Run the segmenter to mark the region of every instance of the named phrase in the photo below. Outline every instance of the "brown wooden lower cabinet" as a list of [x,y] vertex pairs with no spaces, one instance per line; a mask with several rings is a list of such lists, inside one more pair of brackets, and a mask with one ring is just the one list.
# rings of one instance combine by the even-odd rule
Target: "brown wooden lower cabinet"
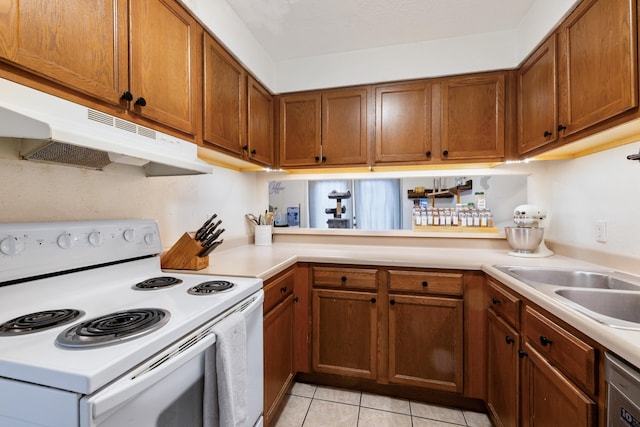
[[489,309],[487,334],[487,405],[497,427],[512,427],[518,425],[519,415],[519,392],[520,388],[519,363],[520,334],[491,310]]
[[454,392],[463,392],[463,299],[390,294],[389,299],[389,315],[388,378],[391,383],[413,385]]
[[320,289],[314,289],[312,293],[312,371],[371,379],[377,379],[377,329],[377,298],[374,292],[366,292]]
[[282,401],[293,380],[294,372],[294,293],[294,269],[289,269],[266,284],[264,289],[265,293],[263,328],[264,354],[264,411],[265,425],[271,425]]
[[575,427],[586,427],[597,426],[596,409],[596,403],[591,399],[545,359],[526,341],[524,350],[527,355],[523,358],[522,399],[522,427],[529,427],[563,427],[569,425]]

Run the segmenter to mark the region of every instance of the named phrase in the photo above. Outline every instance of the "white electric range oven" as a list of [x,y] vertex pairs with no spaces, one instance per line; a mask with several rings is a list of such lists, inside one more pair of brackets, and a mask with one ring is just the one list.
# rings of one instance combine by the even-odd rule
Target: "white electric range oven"
[[[152,220],[103,221],[0,224],[0,397],[0,426],[119,427],[201,427],[223,426],[231,420],[240,427],[261,426],[263,394],[262,341],[262,280],[253,278],[164,273],[160,267],[161,246],[157,224]],[[224,353],[221,346],[223,336],[226,343]]]

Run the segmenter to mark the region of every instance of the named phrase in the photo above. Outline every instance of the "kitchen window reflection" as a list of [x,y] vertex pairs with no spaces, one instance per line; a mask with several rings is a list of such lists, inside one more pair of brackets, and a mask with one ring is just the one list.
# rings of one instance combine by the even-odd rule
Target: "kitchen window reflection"
[[[309,182],[309,227],[314,228],[353,228],[369,230],[388,230],[401,229],[402,212],[401,187],[399,179],[380,179],[370,180],[363,179],[359,180],[322,180]],[[335,197],[335,193],[345,194],[349,192],[351,197],[340,199],[340,206],[344,208],[344,213],[339,213],[340,221],[335,221],[338,217],[332,213],[338,208],[338,201]],[[334,194],[334,198],[329,198],[330,194]]]

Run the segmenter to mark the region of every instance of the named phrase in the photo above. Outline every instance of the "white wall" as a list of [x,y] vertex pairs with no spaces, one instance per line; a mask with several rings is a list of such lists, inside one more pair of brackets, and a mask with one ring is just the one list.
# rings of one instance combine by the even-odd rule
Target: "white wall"
[[[559,242],[589,249],[640,258],[640,162],[625,159],[627,155],[639,153],[640,143],[634,143],[573,160],[541,162],[530,169],[533,173],[529,179],[529,202],[545,206],[549,211],[549,221],[545,237]],[[607,243],[596,243],[596,223],[599,219],[606,221],[607,233]]]
[[223,222],[221,226],[227,229],[222,236],[228,244],[235,239],[247,239],[251,232],[243,215],[249,212],[257,213],[267,207],[267,188],[259,184],[254,173],[243,173],[216,167],[212,175],[169,177],[145,177],[140,168],[116,165],[113,170],[97,171],[18,160],[12,143],[0,140],[0,222],[53,221],[136,218],[152,218],[158,221],[164,248],[168,248],[186,231],[193,231],[210,215],[215,212]]

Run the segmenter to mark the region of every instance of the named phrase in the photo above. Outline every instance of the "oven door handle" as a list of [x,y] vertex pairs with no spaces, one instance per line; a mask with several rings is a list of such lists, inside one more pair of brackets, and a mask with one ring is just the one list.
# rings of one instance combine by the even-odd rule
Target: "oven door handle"
[[88,411],[90,414],[82,414],[82,419],[88,415],[94,420],[117,408],[176,370],[213,345],[216,341],[216,336],[208,328],[196,336],[192,335],[173,345],[164,352],[146,363],[142,367],[120,379],[93,395],[83,398],[84,404],[81,404],[81,411]]

